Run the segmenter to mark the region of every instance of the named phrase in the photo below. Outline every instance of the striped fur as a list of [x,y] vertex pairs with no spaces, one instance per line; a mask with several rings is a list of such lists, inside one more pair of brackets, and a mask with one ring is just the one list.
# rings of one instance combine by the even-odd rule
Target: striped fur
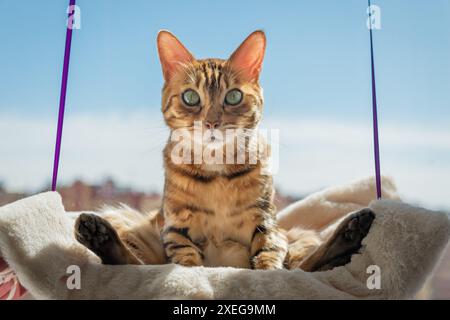
[[[163,241],[166,254],[170,261],[189,266],[198,265],[252,267],[259,269],[282,268],[287,251],[287,242],[285,236],[277,227],[275,221],[275,207],[273,203],[273,186],[271,177],[262,175],[260,158],[256,163],[234,164],[175,164],[170,157],[175,144],[169,141],[164,149],[165,181],[163,204],[165,223],[163,234]],[[235,128],[246,129],[256,129],[262,116],[263,104],[263,94],[257,78],[262,61],[255,67],[257,72],[256,77],[252,77],[253,70],[235,68],[243,63],[233,61],[234,56],[249,54],[264,56],[264,45],[255,47],[256,53],[239,51],[246,43],[237,50],[229,60],[213,59],[195,60],[168,32],[159,36],[167,38],[159,48],[160,55],[166,80],[162,93],[162,112],[166,123],[172,131],[183,127],[194,131],[194,121],[217,122],[220,130]],[[181,50],[180,56],[184,56],[187,60],[179,62],[179,67],[175,70],[164,71],[172,61],[165,61],[165,51]],[[181,94],[188,89],[194,90],[200,94],[201,104],[195,107],[187,107],[182,100]],[[237,106],[227,106],[224,102],[227,91],[237,88],[243,92],[243,101]],[[264,34],[260,31],[249,36],[246,41],[265,41]],[[171,40],[174,47],[168,49],[165,47]],[[245,149],[246,161],[249,153]]]
[[[82,219],[78,219],[75,232],[78,240],[99,255],[102,260],[112,264],[158,264],[171,262],[187,266],[226,266],[261,269],[296,268],[311,269],[320,255],[312,255],[325,247],[325,242],[316,231],[302,231],[293,236],[289,235],[289,251],[287,235],[277,226],[275,219],[274,192],[272,177],[262,173],[263,159],[271,150],[266,144],[266,154],[258,154],[257,162],[251,163],[247,142],[244,147],[244,163],[236,164],[238,147],[234,145],[234,164],[174,163],[171,156],[176,144],[169,139],[164,150],[165,184],[162,206],[159,211],[145,215],[126,207],[105,211],[102,218],[85,214]],[[218,123],[218,130],[235,129],[256,129],[262,116],[263,106],[263,92],[258,80],[265,48],[265,35],[260,31],[251,34],[231,56],[228,60],[214,59],[196,60],[172,34],[164,31],[158,35],[158,48],[165,80],[162,92],[162,112],[166,123],[172,132],[181,128],[193,131],[195,121]],[[239,89],[243,94],[243,100],[236,106],[229,106],[224,102],[225,96],[230,89]],[[186,106],[181,95],[188,89],[194,90],[199,94],[201,103],[197,106]],[[90,226],[94,224],[104,233],[98,236],[82,226]],[[103,248],[94,247],[89,240],[104,240]],[[234,142],[242,137],[235,135]]]

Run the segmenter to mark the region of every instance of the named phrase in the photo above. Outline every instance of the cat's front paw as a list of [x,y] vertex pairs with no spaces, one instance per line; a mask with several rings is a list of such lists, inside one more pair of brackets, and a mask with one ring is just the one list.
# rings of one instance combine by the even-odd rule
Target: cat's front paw
[[173,263],[188,267],[200,266],[203,264],[202,261],[201,256],[197,253],[187,253],[189,254],[180,255],[176,255],[171,259],[172,263]]
[[282,269],[284,268],[283,261],[277,254],[268,252],[263,252],[258,255],[252,258],[251,265],[253,269],[262,270],[269,270]]

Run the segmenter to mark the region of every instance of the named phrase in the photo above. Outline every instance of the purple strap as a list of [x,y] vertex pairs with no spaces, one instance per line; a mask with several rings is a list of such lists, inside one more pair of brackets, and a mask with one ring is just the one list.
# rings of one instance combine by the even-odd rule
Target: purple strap
[[[72,27],[68,24],[66,35],[65,50],[63,68],[61,89],[60,96],[59,110],[56,141],[54,159],[52,185],[52,191],[56,190],[60,154],[65,106],[70,57],[70,53],[72,36]],[[375,170],[377,198],[381,199],[381,183],[380,160],[380,156],[378,132],[377,102],[376,95],[375,67],[374,62],[373,43],[371,13],[370,7],[372,3],[368,0],[369,12],[370,51],[371,55],[371,71],[372,93],[373,128],[374,147]],[[77,0],[70,0],[69,6],[74,6]],[[69,12],[70,17],[71,12]]]
[[[71,45],[72,37],[72,26],[70,20],[69,21],[66,32],[65,50],[63,66],[62,79],[60,95],[59,109],[56,140],[53,169],[52,187],[52,191],[56,190],[57,179],[58,173],[60,154],[62,135],[64,116],[68,77],[70,56]],[[70,0],[69,5],[71,9],[76,4],[76,0]],[[70,17],[71,13],[69,9],[68,17]]]
[[381,181],[380,158],[379,142],[378,133],[378,126],[377,105],[376,92],[375,69],[374,61],[373,44],[372,27],[371,12],[370,8],[372,3],[368,0],[369,12],[369,22],[370,42],[371,64],[371,71],[372,93],[372,101],[373,123],[374,152],[376,184],[377,198],[380,199],[382,195],[381,192]]

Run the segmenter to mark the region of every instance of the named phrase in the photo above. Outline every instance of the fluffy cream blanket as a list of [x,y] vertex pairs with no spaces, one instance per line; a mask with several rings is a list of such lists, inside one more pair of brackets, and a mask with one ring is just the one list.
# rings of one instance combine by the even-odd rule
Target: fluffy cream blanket
[[16,272],[21,282],[30,292],[33,297],[40,299],[143,299],[163,298],[212,299],[399,299],[412,297],[430,274],[449,238],[450,224],[446,214],[411,206],[399,201],[395,187],[389,179],[383,178],[384,200],[371,201],[375,194],[373,179],[367,179],[336,187],[314,194],[280,212],[279,223],[287,229],[299,226],[316,228],[326,222],[332,227],[341,218],[350,212],[369,205],[377,215],[368,235],[363,242],[361,253],[354,256],[348,265],[324,272],[309,273],[298,270],[257,271],[244,269],[195,267],[189,268],[171,264],[155,266],[115,266],[101,265],[98,258],[75,241],[73,233],[74,214],[66,213],[58,193],[48,192],[15,202],[0,208],[0,250],[3,257]]

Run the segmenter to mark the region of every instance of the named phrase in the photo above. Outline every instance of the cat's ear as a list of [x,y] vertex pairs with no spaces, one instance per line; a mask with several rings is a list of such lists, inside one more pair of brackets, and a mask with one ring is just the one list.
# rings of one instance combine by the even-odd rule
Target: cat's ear
[[165,81],[169,81],[174,74],[181,66],[190,62],[195,59],[193,56],[173,34],[167,31],[163,30],[158,33],[157,40],[157,44],[158,52],[161,63],[163,74]]
[[266,44],[265,32],[258,30],[249,35],[231,56],[228,61],[231,69],[238,73],[242,77],[248,81],[257,81],[261,72],[264,56]]

